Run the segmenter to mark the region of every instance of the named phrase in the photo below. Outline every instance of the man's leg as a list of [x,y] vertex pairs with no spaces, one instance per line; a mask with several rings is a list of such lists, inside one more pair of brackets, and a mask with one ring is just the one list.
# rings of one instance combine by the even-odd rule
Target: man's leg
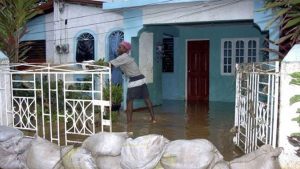
[[152,103],[150,99],[149,98],[145,98],[144,100],[146,105],[147,105],[148,109],[150,113],[151,119],[151,120],[154,124],[156,122],[153,110],[152,105]]
[[132,122],[132,118],[133,104],[133,100],[127,100],[127,112],[126,110],[127,118],[127,123],[128,123]]

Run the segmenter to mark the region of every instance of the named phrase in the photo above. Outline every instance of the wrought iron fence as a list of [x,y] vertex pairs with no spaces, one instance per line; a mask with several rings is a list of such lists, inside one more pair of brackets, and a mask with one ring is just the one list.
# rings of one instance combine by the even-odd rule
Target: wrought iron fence
[[97,131],[112,131],[111,110],[111,93],[109,98],[104,98],[103,91],[107,90],[111,91],[111,71],[109,67],[104,67],[100,66],[74,63],[76,64],[53,65],[47,64],[4,64],[0,66],[0,124],[5,125],[12,126],[21,130],[27,135],[32,136],[36,134],[59,144],[65,144],[81,142],[87,136],[93,134]]
[[275,147],[277,144],[278,111],[279,91],[279,62],[266,62],[262,63],[258,63],[238,64],[236,67],[236,95],[235,118],[235,124],[237,132],[233,142],[246,153],[251,152],[262,145],[267,144],[273,145]]

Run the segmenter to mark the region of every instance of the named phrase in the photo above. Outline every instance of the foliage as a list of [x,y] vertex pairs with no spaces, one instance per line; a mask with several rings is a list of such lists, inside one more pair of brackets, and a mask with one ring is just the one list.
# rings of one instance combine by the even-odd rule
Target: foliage
[[0,0],[0,48],[9,58],[11,62],[16,63],[25,59],[25,55],[30,48],[28,47],[29,43],[24,43],[20,44],[20,40],[27,31],[26,24],[30,19],[37,15],[41,11],[37,7],[37,0]]
[[97,65],[102,66],[108,66],[109,64],[110,63],[106,62],[104,58],[100,59],[94,63]]
[[[118,105],[121,104],[122,100],[123,100],[122,96],[123,90],[121,85],[118,85],[112,84],[111,87],[112,92],[111,90],[112,97],[111,95],[112,104]],[[108,86],[103,89],[103,97],[105,100],[109,100],[110,95],[110,91],[108,85],[106,85]]]
[[276,52],[276,51],[269,49],[269,52],[275,52],[279,54],[281,56],[285,56],[289,50],[290,50],[293,45],[300,42],[300,0],[266,0],[265,7],[261,10],[271,10],[275,11],[275,16],[269,21],[268,26],[269,27],[274,23],[278,21],[279,21],[280,27],[280,38],[278,41],[274,42],[270,42],[280,46],[279,47],[280,51]]
[[[299,85],[300,85],[300,72],[295,72],[291,74],[292,79],[290,83],[290,84]],[[290,99],[290,104],[293,104],[300,101],[300,95],[295,95],[291,98]],[[300,127],[300,114],[299,116],[292,119],[292,120],[297,122],[299,125]],[[300,133],[292,133],[292,135],[290,136],[295,137],[300,137]],[[297,109],[297,113],[300,113],[300,109]]]

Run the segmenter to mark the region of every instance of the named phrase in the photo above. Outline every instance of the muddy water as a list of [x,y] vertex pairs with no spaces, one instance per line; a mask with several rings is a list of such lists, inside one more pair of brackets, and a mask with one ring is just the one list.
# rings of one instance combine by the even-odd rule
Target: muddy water
[[124,112],[120,112],[119,118],[113,125],[113,131],[124,131],[133,132],[133,137],[136,137],[148,134],[158,134],[162,135],[170,140],[202,138],[210,140],[219,150],[226,160],[230,160],[242,154],[234,145],[232,141],[234,135],[229,130],[231,129],[234,123],[234,103],[211,102],[207,103],[193,102],[188,103],[183,101],[164,101],[161,106],[154,107],[157,123],[153,124],[149,122],[150,115],[146,109],[135,111],[133,114],[133,122],[130,124],[126,124],[126,116]]

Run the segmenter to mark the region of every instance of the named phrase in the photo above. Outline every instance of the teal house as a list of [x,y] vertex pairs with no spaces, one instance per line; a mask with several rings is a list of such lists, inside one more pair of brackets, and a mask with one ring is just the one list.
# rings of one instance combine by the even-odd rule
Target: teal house
[[[272,40],[278,39],[278,27],[274,26],[266,29],[266,24],[272,13],[270,11],[256,12],[265,5],[263,0],[124,0],[102,1],[80,0],[66,0],[64,1],[48,1],[45,14],[35,18],[28,24],[29,32],[23,37],[23,41],[35,41],[39,49],[43,48],[42,57],[45,62],[57,64],[61,64],[86,60],[103,58],[110,60],[116,57],[116,49],[120,41],[125,40],[131,42],[133,47],[131,52],[142,72],[146,77],[151,97],[155,105],[162,104],[162,100],[173,100],[235,102],[235,64],[240,63],[249,63],[276,59],[276,57],[263,52],[259,49],[266,47],[276,48],[264,41],[267,36]],[[113,70],[113,83],[122,83],[126,86],[119,70]]]
[[147,78],[152,98],[154,104],[161,104],[163,99],[172,100],[186,100],[190,101],[194,100],[207,101],[234,102],[235,98],[235,64],[240,63],[246,63],[264,61],[277,58],[259,50],[270,45],[263,40],[267,37],[274,39],[278,38],[278,31],[276,27],[266,30],[266,23],[271,14],[270,11],[258,12],[256,11],[264,6],[264,1],[248,0],[223,0],[219,1],[199,0],[172,0],[168,1],[162,0],[117,0],[119,1],[108,2],[103,4],[103,9],[109,11],[122,11],[124,17],[123,24],[123,28],[125,39],[133,44],[132,55],[139,64],[140,68]]

